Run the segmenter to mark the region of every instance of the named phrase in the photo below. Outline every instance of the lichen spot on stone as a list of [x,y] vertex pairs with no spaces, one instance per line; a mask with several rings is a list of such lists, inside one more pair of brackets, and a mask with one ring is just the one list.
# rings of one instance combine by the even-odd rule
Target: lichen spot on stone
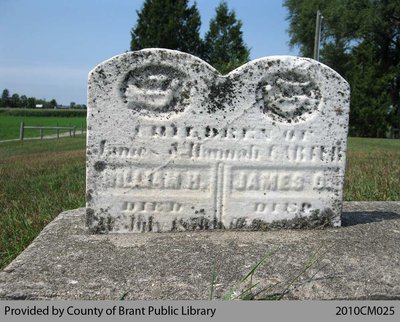
[[97,161],[94,165],[94,169],[99,172],[102,172],[106,167],[106,162],[102,161]]

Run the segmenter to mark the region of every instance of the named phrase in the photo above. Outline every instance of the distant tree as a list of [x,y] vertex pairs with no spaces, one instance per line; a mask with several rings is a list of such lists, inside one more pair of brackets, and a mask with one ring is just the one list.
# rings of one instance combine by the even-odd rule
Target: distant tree
[[36,101],[35,97],[29,97],[27,100],[27,108],[35,108],[36,102]]
[[384,135],[389,127],[395,127],[400,128],[400,0],[333,0],[329,1],[317,0],[284,0],[284,5],[289,11],[289,24],[290,44],[299,47],[302,55],[312,57],[314,42],[315,19],[317,10],[321,11],[324,17],[321,38],[321,61],[336,70],[349,81],[352,90],[351,95],[350,124],[351,135],[370,136]]
[[54,99],[52,99],[48,104],[49,108],[53,108],[53,109],[57,107],[57,101]]
[[243,34],[241,29],[242,25],[241,21],[237,20],[235,12],[233,10],[229,10],[226,2],[221,2],[216,9],[216,15],[210,22],[209,30],[205,36],[204,53],[203,58],[219,71],[224,74],[249,61],[250,52],[243,40]]
[[10,103],[10,94],[8,89],[4,89],[2,93],[1,100],[1,105],[4,107],[9,107]]
[[15,93],[15,94],[12,95],[10,99],[10,107],[11,107],[15,108],[20,107],[20,99],[19,95]]
[[[24,95],[19,96],[19,94],[15,93],[10,97],[10,92],[6,89],[4,89],[1,96],[0,101],[0,107],[10,107],[17,108],[15,107],[26,108],[35,108],[37,104],[41,104],[45,108],[53,108],[57,106],[57,102],[54,98],[50,101],[46,101],[46,99],[38,99],[34,97],[28,97]],[[71,102],[72,105],[75,105],[75,102]]]
[[71,110],[72,109],[75,108],[76,104],[75,102],[71,102],[70,105]]
[[141,10],[137,11],[138,19],[136,24],[131,33],[131,39],[130,50],[139,50],[145,48],[165,48],[178,50],[199,56],[201,56],[202,48],[202,42],[199,33],[201,22],[199,12],[195,3],[189,7],[188,0],[145,0]]
[[84,104],[77,104],[73,107],[76,109],[86,109],[86,105]]
[[26,95],[21,95],[20,100],[20,107],[25,108],[27,107],[28,103],[28,99]]

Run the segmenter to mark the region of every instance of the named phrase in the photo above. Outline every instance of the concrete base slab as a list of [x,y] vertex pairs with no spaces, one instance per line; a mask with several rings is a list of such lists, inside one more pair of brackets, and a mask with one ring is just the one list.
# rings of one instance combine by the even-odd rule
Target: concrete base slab
[[283,299],[400,299],[400,202],[348,202],[344,204],[343,227],[320,230],[292,230],[260,232],[238,231],[210,231],[175,233],[156,233],[111,235],[89,235],[85,228],[85,212],[83,208],[64,212],[48,225],[28,248],[0,273],[0,299],[123,299],[190,299],[205,300],[210,299],[211,284],[213,284],[213,299],[232,298],[248,287],[249,283],[240,281],[258,261],[268,254],[273,252],[259,267],[251,281],[259,284],[252,290],[260,299],[272,294],[284,294]]

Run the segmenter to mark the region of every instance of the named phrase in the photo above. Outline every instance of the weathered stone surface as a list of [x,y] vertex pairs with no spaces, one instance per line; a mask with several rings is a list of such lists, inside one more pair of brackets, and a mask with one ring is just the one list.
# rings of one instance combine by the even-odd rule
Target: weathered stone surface
[[285,56],[269,57],[253,61],[224,76],[207,64],[194,56],[170,50],[150,49],[117,56],[97,66],[91,73],[89,79],[87,166],[87,224],[94,233],[110,232],[181,231],[218,228],[264,230],[280,228],[298,228],[340,225],[349,105],[349,87],[345,80],[328,67],[309,59]]
[[209,299],[214,262],[216,269],[216,281],[215,298],[222,298],[233,290],[237,292],[245,285],[239,282],[258,261],[271,251],[276,250],[257,271],[252,283],[259,283],[254,292],[270,287],[268,294],[283,292],[291,279],[300,273],[314,254],[317,261],[297,279],[285,295],[285,299],[400,299],[400,202],[344,202],[343,227],[320,230],[287,230],[260,232],[232,231],[176,233],[164,234],[124,234],[90,235],[84,225],[85,210],[81,209],[65,212],[44,229],[40,235],[22,254],[0,273],[0,299],[110,299],[117,300],[123,297],[134,300],[145,299],[190,299],[205,300]]

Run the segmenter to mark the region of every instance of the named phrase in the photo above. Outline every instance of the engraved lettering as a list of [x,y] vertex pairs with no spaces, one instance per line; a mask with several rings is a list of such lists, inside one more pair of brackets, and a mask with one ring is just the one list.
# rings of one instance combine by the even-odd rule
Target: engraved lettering
[[196,190],[200,189],[200,173],[196,172],[193,172],[188,175],[188,188],[192,190]]
[[258,178],[257,174],[253,172],[248,175],[247,181],[246,190],[259,190],[259,185]]
[[278,172],[264,171],[244,170],[238,171],[240,172],[235,172],[233,181],[232,182],[232,190],[235,191],[299,191],[304,190],[304,186],[305,182],[304,176],[300,173],[295,172],[293,173]]
[[317,189],[319,190],[324,188],[326,184],[325,179],[325,177],[323,173],[316,173],[313,178],[314,184],[315,189]]
[[246,184],[247,180],[246,179],[246,175],[244,172],[240,172],[238,176],[234,176],[233,183],[233,189],[236,190],[240,191],[246,189]]
[[[118,232],[177,231],[219,228],[270,228],[269,223],[293,219],[316,226],[323,214],[332,213],[331,225],[339,225],[348,122],[348,85],[338,74],[323,65],[308,59],[289,57],[270,57],[251,62],[222,77],[209,66],[193,56],[170,50],[147,49],[117,56],[97,66],[90,74],[89,83],[87,162],[88,226],[92,232]],[[342,113],[336,113],[339,105]]]
[[210,186],[209,177],[208,173],[190,170],[185,172],[181,172],[168,170],[159,170],[155,171],[139,169],[134,169],[130,170],[117,170],[112,174],[106,176],[105,181],[106,185],[111,188],[121,188],[144,189],[159,189],[182,190],[208,190]]
[[304,177],[300,175],[295,175],[293,179],[293,183],[292,188],[297,191],[300,191],[304,189]]
[[260,188],[262,191],[266,191],[270,190],[272,191],[276,191],[278,186],[278,175],[275,173],[262,173],[260,176]]
[[153,213],[177,213],[181,212],[183,208],[182,204],[174,202],[158,202],[138,201],[133,202],[123,202],[122,204],[121,211],[124,213],[148,213],[146,214]]
[[267,202],[269,203],[261,202],[256,202],[254,205],[254,211],[256,214],[269,215],[275,215],[285,213],[293,215],[306,215],[310,214],[313,209],[312,203],[288,202]]
[[287,175],[283,174],[285,175],[281,175],[280,178],[278,188],[280,190],[286,191],[290,189],[291,176],[286,174]]

